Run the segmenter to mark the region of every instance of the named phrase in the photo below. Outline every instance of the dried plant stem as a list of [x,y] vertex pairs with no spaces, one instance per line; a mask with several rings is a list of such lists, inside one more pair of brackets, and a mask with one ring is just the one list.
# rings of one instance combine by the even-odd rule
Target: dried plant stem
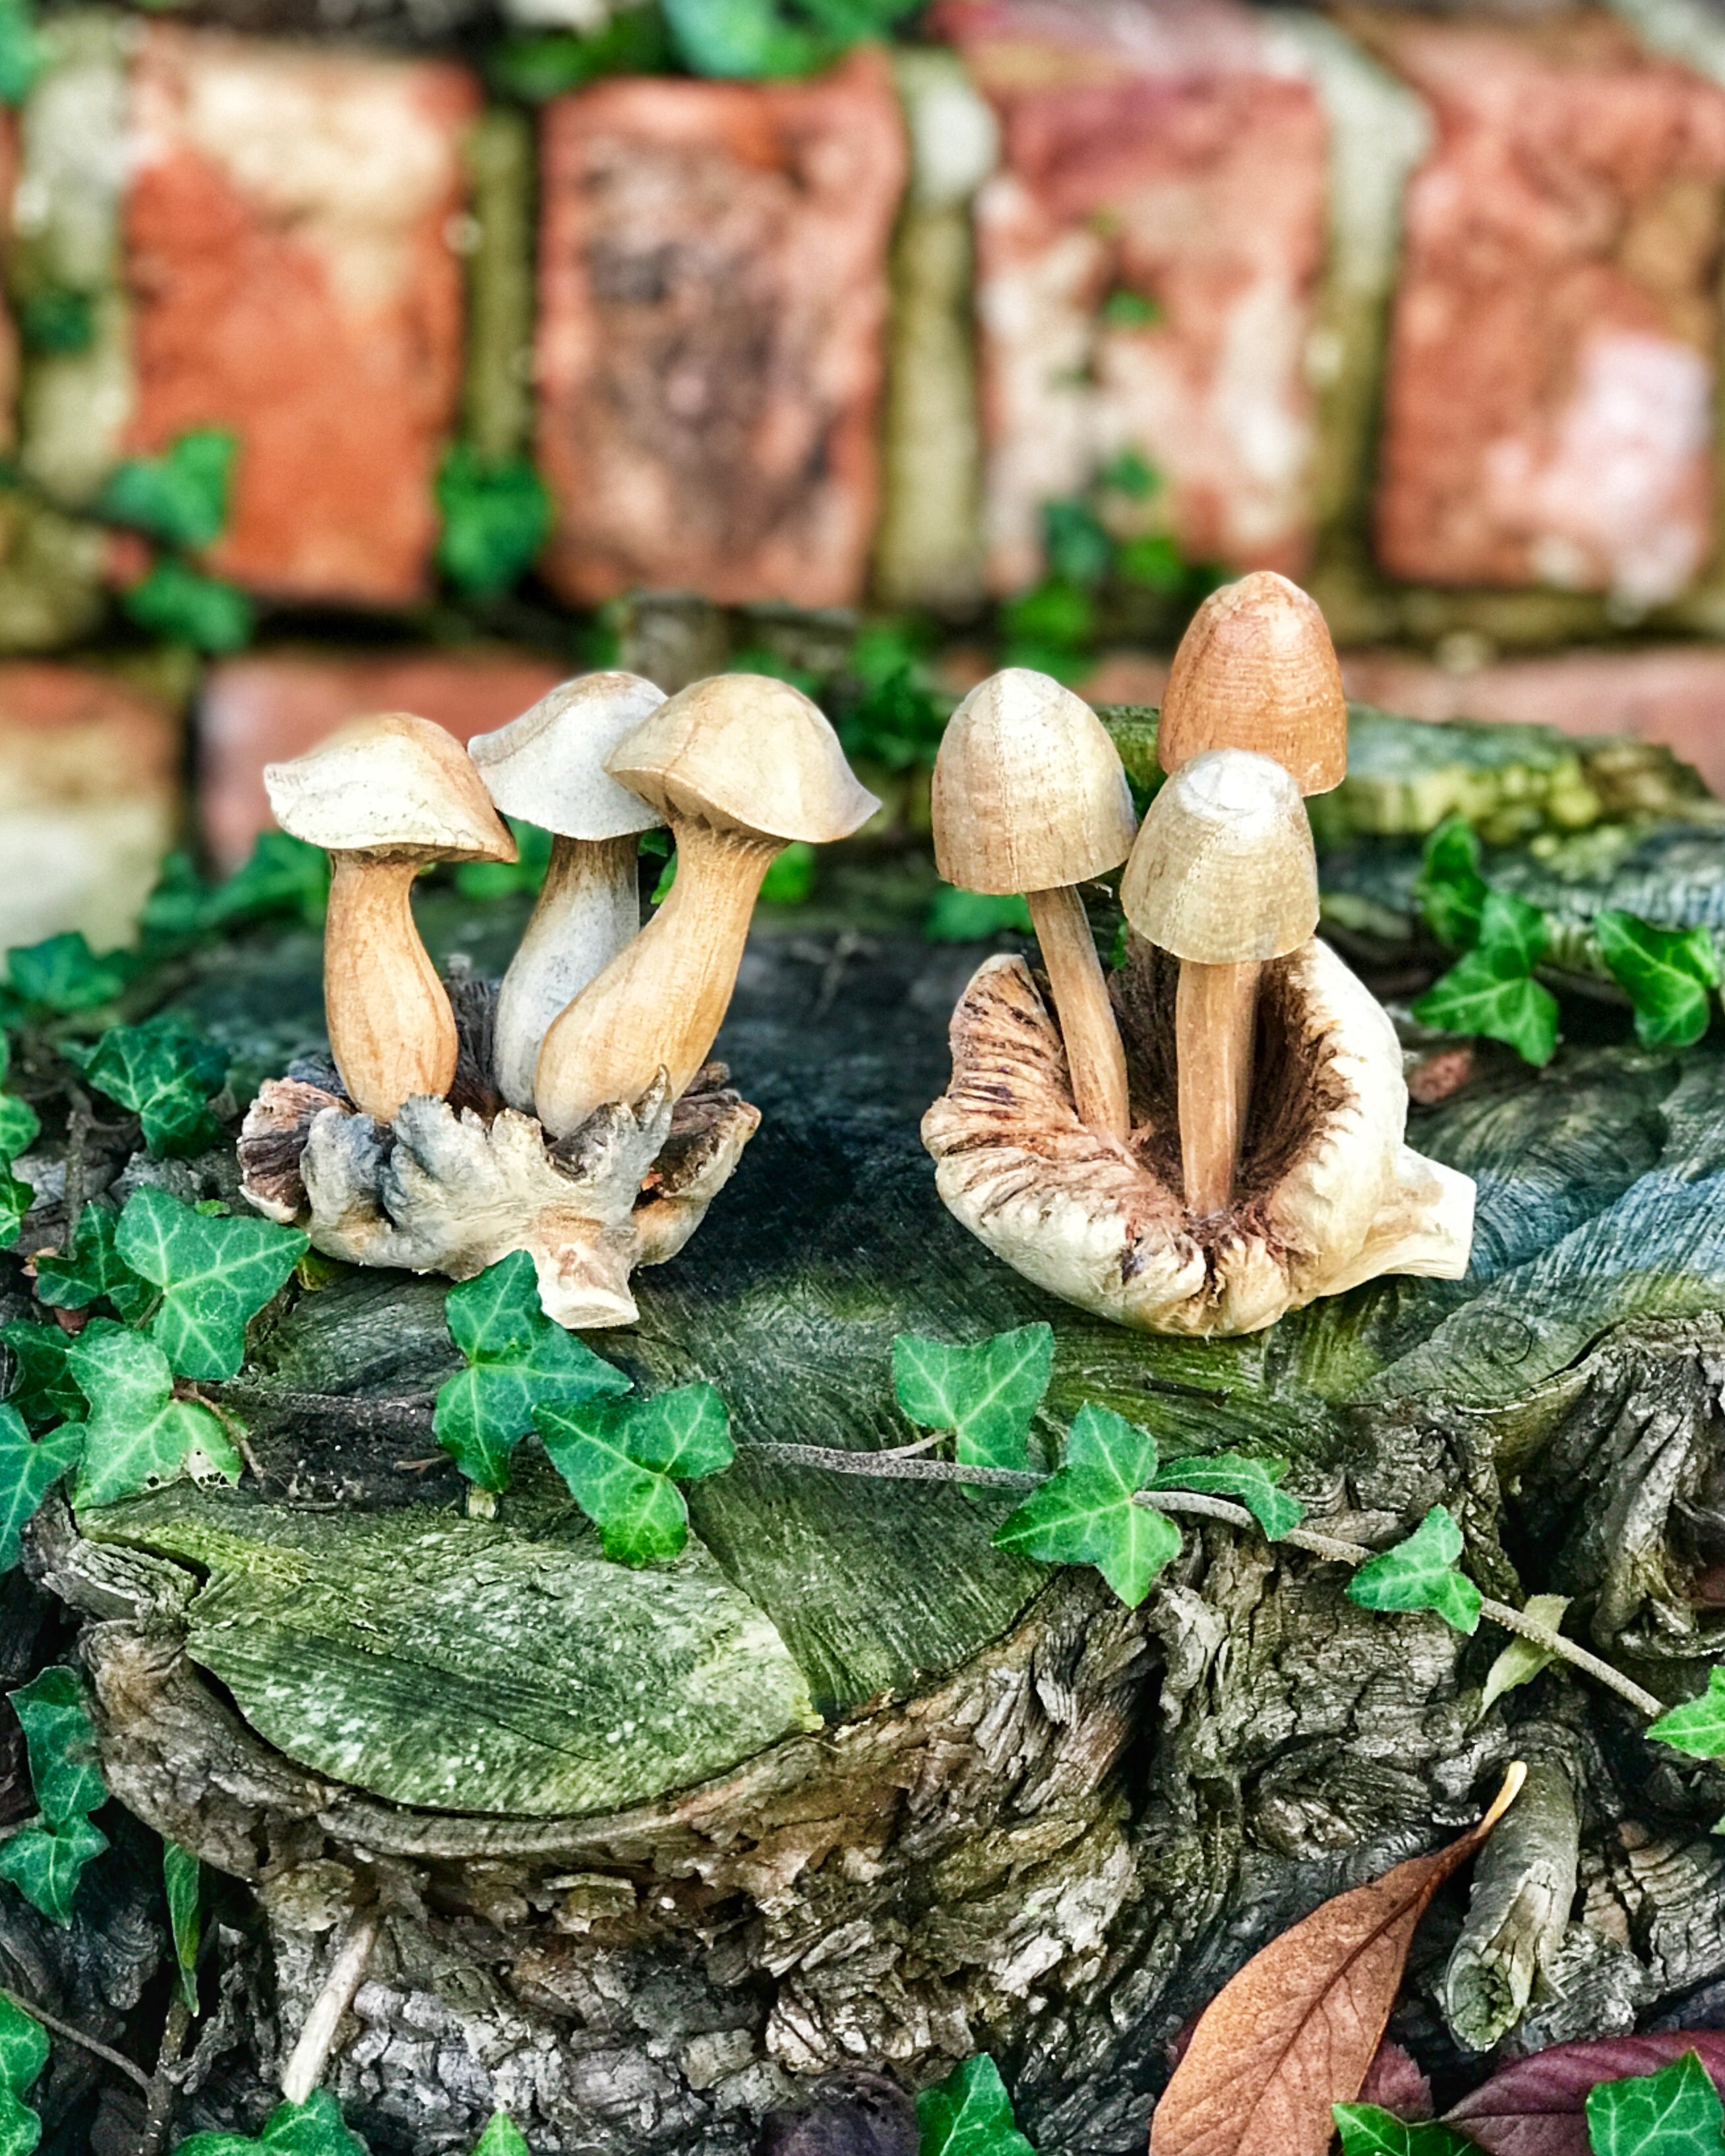
[[84,2049],[124,2073],[147,2092],[151,2086],[151,2076],[131,2060],[70,2024],[63,2021],[33,2002],[5,1987],[0,1985],[0,1996],[57,2035]]
[[177,1982],[170,2000],[157,2066],[148,2084],[145,2120],[135,2156],[160,2156],[170,2131],[179,2078],[177,2071],[193,2015]]
[[284,2100],[290,2103],[304,2104],[320,2083],[333,2050],[339,2025],[359,1989],[382,1926],[382,1910],[375,1907],[358,1915],[336,1957],[323,1986],[312,2005],[282,2074],[280,2085]]

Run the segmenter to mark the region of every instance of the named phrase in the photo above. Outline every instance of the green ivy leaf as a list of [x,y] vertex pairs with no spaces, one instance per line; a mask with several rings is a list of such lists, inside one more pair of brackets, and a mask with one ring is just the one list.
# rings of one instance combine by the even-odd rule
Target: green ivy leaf
[[1180,1532],[1161,1511],[1134,1502],[1134,1492],[1147,1487],[1158,1470],[1157,1445],[1151,1434],[1106,1408],[1087,1404],[1076,1417],[1068,1436],[1064,1465],[1009,1516],[993,1537],[995,1545],[1053,1564],[1092,1564],[1127,1607],[1138,1606],[1155,1578],[1180,1549]]
[[711,77],[740,79],[779,79],[809,73],[834,55],[829,43],[783,21],[774,0],[662,0],[662,9],[680,58],[693,73]]
[[139,1279],[119,1255],[115,1244],[119,1217],[101,1202],[87,1203],[81,1211],[69,1254],[44,1251],[35,1258],[38,1300],[50,1306],[80,1310],[105,1299],[125,1322],[136,1322],[155,1301],[156,1290]]
[[[50,2051],[49,2038],[44,2026],[9,1998],[0,1997],[0,2086],[16,2097],[28,2091],[47,2065]],[[0,2139],[0,2151],[6,2146]]]
[[506,96],[526,103],[541,103],[605,76],[620,73],[652,74],[670,72],[674,60],[668,35],[658,9],[643,7],[620,10],[601,28],[588,33],[557,30],[506,37],[490,49],[485,69],[494,88]]
[[1725,2143],[1725,2106],[1698,2056],[1691,2051],[1655,2074],[1604,2082],[1589,2092],[1585,2107],[1589,2141],[1594,2156],[1716,2156]]
[[1305,1515],[1301,1505],[1278,1486],[1288,1472],[1289,1463],[1281,1459],[1219,1455],[1178,1459],[1158,1470],[1147,1486],[1157,1490],[1179,1490],[1238,1497],[1271,1540],[1279,1539],[1300,1524]]
[[1470,949],[1479,938],[1483,911],[1489,888],[1481,872],[1480,840],[1469,823],[1462,817],[1453,815],[1444,819],[1427,837],[1414,895],[1426,922],[1440,942],[1458,952]]
[[172,1398],[172,1373],[162,1349],[136,1332],[97,1318],[80,1335],[68,1355],[69,1368],[91,1404],[73,1503],[79,1508],[102,1505],[188,1473],[198,1479],[239,1480],[241,1460],[218,1417],[207,1406]]
[[1699,926],[1685,930],[1662,929],[1620,910],[1603,910],[1595,915],[1593,925],[1600,953],[1613,976],[1630,993],[1638,1040],[1647,1048],[1682,1048],[1694,1044],[1706,1033],[1710,1019],[1712,993],[1721,983],[1717,958],[1709,930]]
[[46,63],[34,27],[33,10],[25,0],[0,0],[0,102],[13,107],[21,106]]
[[1054,577],[1081,591],[1091,589],[1108,575],[1114,558],[1114,542],[1086,501],[1080,499],[1052,501],[1044,504],[1042,514],[1044,548]]
[[28,947],[16,947],[7,951],[8,977],[12,988],[28,1006],[61,1016],[96,1008],[114,999],[134,977],[136,963],[125,952],[113,952],[97,957],[81,932],[66,932]]
[[500,2112],[492,2116],[475,2148],[472,2156],[530,2156],[529,2144],[508,2114]]
[[203,1871],[200,1861],[193,1853],[169,1840],[163,1843],[163,1881],[172,1943],[182,1997],[187,2010],[195,2012],[198,2005],[196,1969],[202,1932]]
[[921,2156],[1036,2156],[1031,2143],[1017,2130],[1011,2102],[993,2058],[983,2053],[963,2063],[945,2081],[918,2095],[915,2103],[922,2137]]
[[227,1078],[228,1053],[207,1039],[152,1024],[110,1028],[89,1054],[76,1056],[89,1082],[106,1096],[137,1113],[147,1148],[154,1158],[193,1154],[218,1142],[223,1133],[207,1104]]
[[1027,903],[1023,896],[975,893],[944,885],[936,892],[925,920],[923,932],[927,940],[958,942],[983,941],[1005,930],[1028,934],[1033,932]]
[[290,915],[315,927],[321,925],[326,911],[330,877],[328,856],[323,850],[277,830],[260,834],[247,861],[208,896],[208,921],[217,926]]
[[436,480],[436,497],[442,521],[437,554],[438,567],[456,588],[472,598],[496,598],[512,588],[535,561],[552,529],[552,507],[549,493],[530,461],[521,457],[491,459],[468,443],[456,442],[446,450]]
[[319,2089],[302,2104],[284,2103],[273,2112],[257,2138],[224,2132],[201,2133],[178,2145],[173,2156],[256,2156],[265,2150],[272,2156],[369,2156],[365,2143],[345,2126],[336,2100],[329,2091]]
[[96,500],[97,516],[135,527],[164,541],[196,551],[209,546],[220,534],[227,520],[232,473],[239,447],[235,435],[225,429],[203,429],[181,434],[164,454],[126,459],[115,468]]
[[1401,1612],[1432,1609],[1457,1631],[1471,1635],[1479,1621],[1482,1595],[1474,1583],[1454,1568],[1465,1547],[1460,1528],[1445,1507],[1433,1507],[1412,1535],[1394,1547],[1361,1565],[1347,1588],[1348,1597],[1360,1606],[1374,1610]]
[[13,1405],[0,1406],[0,1573],[9,1571],[19,1559],[22,1530],[39,1508],[49,1491],[76,1466],[82,1450],[83,1434],[80,1424],[71,1423],[33,1442],[20,1414]]
[[1545,949],[1547,933],[1543,914],[1516,896],[1493,890],[1486,895],[1477,942],[1413,1005],[1413,1014],[1421,1024],[1503,1041],[1536,1067],[1548,1062],[1558,1042],[1558,1006],[1551,993],[1532,977],[1531,969]]
[[116,1239],[117,1253],[133,1271],[163,1291],[162,1302],[150,1324],[150,1333],[179,1374],[193,1378],[222,1380],[236,1375],[244,1358],[246,1325],[277,1293],[310,1244],[305,1234],[258,1219],[208,1216],[159,1189],[146,1186],[133,1193],[121,1217]]
[[1162,307],[1153,296],[1127,287],[1119,287],[1107,294],[1099,310],[1099,319],[1104,326],[1114,328],[1135,329],[1156,326],[1164,319]]
[[162,639],[216,655],[239,650],[249,642],[255,621],[252,602],[239,588],[204,575],[175,558],[158,561],[146,576],[124,593],[121,603],[126,613],[138,626]]
[[66,1364],[73,1338],[55,1326],[21,1320],[0,1328],[0,1335],[14,1364],[8,1400],[33,1429],[39,1430],[69,1418],[82,1418],[86,1404],[71,1376]]
[[64,1926],[70,1923],[75,1896],[85,1866],[109,1846],[106,1838],[86,1817],[76,1816],[54,1830],[33,1824],[22,1827],[0,1844],[0,1876],[13,1885],[30,1904],[51,1920]]
[[40,1121],[35,1111],[28,1102],[10,1093],[0,1092],[0,1157],[8,1163],[27,1150],[40,1132]]
[[99,1763],[96,1736],[80,1672],[67,1666],[54,1666],[43,1671],[31,1683],[8,1694],[25,1736],[33,1789],[43,1817],[55,1828],[99,1809],[109,1794]]
[[795,840],[783,848],[773,861],[760,887],[759,898],[766,903],[793,906],[806,903],[814,890],[817,865],[817,851],[812,844]]
[[1476,2144],[1453,2128],[1440,2123],[1404,2123],[1387,2111],[1369,2104],[1350,2103],[1332,2105],[1332,2115],[1341,2136],[1342,2156],[1478,2156]]
[[438,1440],[466,1477],[485,1490],[501,1492],[508,1488],[511,1453],[532,1427],[535,1412],[541,1405],[629,1392],[629,1379],[543,1314],[534,1261],[526,1251],[516,1251],[449,1292],[444,1309],[449,1332],[469,1365],[444,1383],[437,1396],[434,1426]]
[[922,1427],[955,1432],[959,1462],[1022,1470],[1027,1465],[1029,1430],[1050,1381],[1054,1342],[1052,1327],[1044,1322],[1004,1332],[972,1345],[958,1346],[905,1333],[895,1337],[891,1353],[897,1404],[907,1418]]
[[43,2130],[41,2118],[8,2091],[0,2089],[0,2156],[29,2156],[39,2147]]
[[1710,1671],[1707,1691],[1667,1711],[1650,1726],[1649,1737],[1692,1758],[1725,1758],[1725,1668],[1716,1666]]
[[[1482,1717],[1504,1694],[1528,1682],[1557,1658],[1551,1653],[1517,1634],[1493,1662],[1484,1682],[1480,1712]],[[1560,1595],[1539,1595],[1528,1598],[1522,1614],[1554,1632],[1559,1631],[1569,1599]]]
[[635,1566],[679,1555],[687,1542],[687,1508],[673,1477],[692,1481],[724,1470],[735,1458],[724,1402],[713,1386],[698,1383],[660,1394],[649,1399],[595,1400],[540,1408],[535,1419],[548,1455],[582,1509],[598,1527],[607,1558]]

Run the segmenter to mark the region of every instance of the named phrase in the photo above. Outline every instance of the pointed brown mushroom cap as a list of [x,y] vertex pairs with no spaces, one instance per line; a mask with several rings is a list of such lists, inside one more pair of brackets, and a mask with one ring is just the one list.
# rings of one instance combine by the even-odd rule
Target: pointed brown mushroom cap
[[816,705],[793,687],[775,678],[733,672],[696,682],[659,706],[605,760],[608,772],[668,818],[675,814],[783,841],[831,842],[855,831],[880,805],[852,773],[835,733]]
[[1132,928],[1151,942],[1184,961],[1219,965],[1279,957],[1300,947],[1317,929],[1319,908],[1316,861],[1310,826],[1299,790],[1286,769],[1269,757],[1224,747],[1204,752],[1183,766],[1157,793],[1134,844],[1121,886],[1122,906]]
[[473,737],[468,750],[498,808],[567,838],[600,842],[658,827],[664,820],[658,810],[608,774],[604,758],[666,699],[655,684],[624,671],[602,671],[562,682],[518,717],[499,729]]
[[1041,891],[1077,884],[1117,867],[1132,848],[1136,824],[1128,784],[1119,756],[1106,729],[1082,699],[1046,675],[1025,668],[1007,668],[981,683],[959,704],[943,735],[933,778],[932,810],[936,864],[943,879],[965,890],[996,894]]
[[497,815],[478,771],[459,743],[441,726],[413,714],[395,711],[350,721],[296,760],[265,767],[264,782],[277,821],[288,834],[333,852],[355,852],[380,858],[512,861],[517,857],[514,839]]
[[1338,664],[1322,613],[1307,593],[1275,572],[1256,572],[1210,594],[1194,616],[1175,654],[1158,721],[1158,757],[1165,772],[1176,772],[1195,755],[1214,747],[1235,747],[1271,757],[1291,773],[1302,795],[1323,793],[1340,784],[1347,770],[1347,709]]

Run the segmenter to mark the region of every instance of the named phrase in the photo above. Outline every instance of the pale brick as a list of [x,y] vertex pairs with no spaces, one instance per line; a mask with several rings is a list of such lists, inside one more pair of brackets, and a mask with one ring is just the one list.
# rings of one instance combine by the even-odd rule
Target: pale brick
[[145,33],[131,72],[135,167],[125,203],[127,276],[133,293],[136,393],[129,446],[157,451],[190,428],[231,427],[241,439],[231,524],[209,557],[213,570],[264,592],[295,598],[401,605],[424,595],[437,532],[432,480],[455,412],[460,374],[462,280],[450,241],[464,197],[459,139],[480,105],[474,79],[452,64],[274,44],[158,23]]
[[886,249],[906,168],[902,125],[885,59],[865,50],[824,78],[794,85],[617,80],[555,101],[544,113],[540,287],[538,462],[558,501],[558,524],[544,571],[564,597],[586,603],[634,588],[698,590],[726,603],[777,598],[809,607],[853,603],[861,595],[877,502],[876,423],[883,365]]

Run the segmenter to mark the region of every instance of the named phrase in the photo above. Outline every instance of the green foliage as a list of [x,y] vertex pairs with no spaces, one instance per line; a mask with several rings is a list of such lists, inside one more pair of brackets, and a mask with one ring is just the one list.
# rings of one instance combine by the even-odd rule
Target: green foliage
[[0,1328],[0,1340],[5,1343],[12,1364],[8,1402],[34,1430],[69,1418],[82,1418],[85,1401],[66,1365],[73,1338],[54,1325],[20,1320]]
[[985,940],[1002,932],[1034,932],[1027,903],[1023,896],[973,893],[944,883],[935,895],[924,923],[923,933],[928,940],[959,942]]
[[1692,1758],[1725,1758],[1725,1668],[1715,1666],[1709,1672],[1708,1689],[1703,1693],[1671,1709],[1652,1723],[1647,1733],[1651,1738]]
[[90,1051],[67,1045],[64,1051],[97,1091],[138,1115],[144,1141],[152,1158],[183,1157],[204,1150],[221,1139],[221,1126],[209,1112],[208,1101],[225,1081],[229,1064],[227,1052],[211,1041],[154,1021],[145,1025],[110,1027]]
[[198,2005],[196,1969],[202,1933],[203,1870],[199,1859],[192,1852],[169,1840],[163,1846],[163,1885],[175,1960],[182,1997],[188,2010],[195,2011]]
[[9,987],[31,1014],[69,1015],[112,1002],[136,974],[136,961],[118,950],[97,957],[81,932],[66,932],[28,947],[13,947],[7,953]]
[[1180,1532],[1163,1512],[1133,1500],[1157,1471],[1157,1446],[1151,1434],[1110,1410],[1090,1404],[1081,1409],[1070,1430],[1063,1466],[1040,1486],[996,1531],[994,1544],[1051,1564],[1093,1564],[1127,1608],[1141,1604],[1156,1576],[1179,1551]]
[[271,2115],[257,2138],[220,2131],[198,2133],[177,2145],[173,2156],[258,2156],[258,2152],[269,2152],[269,2156],[368,2156],[365,2143],[344,2124],[337,2102],[330,2091],[319,2089],[302,2104],[283,2103]]
[[[84,1309],[105,1300],[121,1319],[132,1323],[146,1312],[155,1300],[154,1291],[121,1260],[115,1245],[118,1217],[101,1201],[91,1201],[82,1208],[69,1253],[44,1251],[36,1258],[36,1293],[39,1301],[54,1308]],[[64,1348],[66,1336],[56,1335]]]
[[677,58],[696,74],[732,79],[780,79],[803,75],[825,66],[859,41],[884,35],[895,23],[912,12],[922,0],[660,0]]
[[1720,986],[1719,966],[1709,930],[1699,926],[1685,930],[1661,929],[1624,911],[1607,909],[1594,915],[1593,927],[1600,953],[1611,973],[1628,993],[1634,1010],[1636,1036],[1643,1046],[1652,1048],[1686,1048],[1702,1038],[1709,1023],[1712,993]]
[[[8,1092],[0,1091],[0,1248],[15,1242],[35,1197],[33,1186],[12,1173],[13,1161],[33,1144],[41,1131],[39,1118],[28,1102]],[[9,1065],[9,1044],[4,1034],[0,1032],[0,1078],[4,1076]]]
[[438,1441],[467,1478],[489,1491],[507,1490],[512,1451],[532,1428],[536,1412],[542,1406],[627,1393],[631,1381],[543,1314],[534,1262],[526,1251],[516,1251],[449,1292],[444,1306],[445,1322],[468,1366],[445,1382],[437,1395],[434,1425]]
[[1164,319],[1162,306],[1153,296],[1123,286],[1109,292],[1098,311],[1098,319],[1106,327],[1136,330],[1157,326]]
[[1030,2143],[1017,2130],[1010,2100],[993,2060],[984,2053],[962,2063],[946,2080],[917,2096],[916,2107],[921,2133],[921,2156],[1036,2156]]
[[498,2112],[490,2120],[473,2152],[473,2156],[530,2156],[528,2143],[507,2113]]
[[1453,814],[1445,819],[1427,836],[1415,896],[1427,924],[1440,941],[1457,952],[1470,949],[1477,939],[1488,886],[1480,868],[1480,839],[1466,818]]
[[1096,607],[1089,593],[1061,578],[1053,575],[1031,588],[1001,603],[998,618],[1004,642],[1003,664],[1030,667],[1062,680],[1075,679],[1085,670],[1096,631]]
[[922,1337],[901,1334],[893,1339],[892,1358],[895,1392],[900,1409],[911,1421],[925,1428],[954,1433],[957,1459],[963,1465],[1022,1469],[1027,1465],[1029,1430],[1050,1381],[1054,1343],[1052,1327],[1043,1322],[1003,1332],[972,1345],[957,1346]]
[[437,476],[435,491],[442,524],[436,557],[441,573],[459,591],[470,598],[495,598],[513,588],[536,557],[552,529],[552,509],[550,495],[530,461],[520,456],[496,461],[469,444],[457,441],[446,450]]
[[687,1540],[687,1507],[675,1480],[698,1479],[725,1470],[735,1457],[724,1401],[711,1385],[696,1383],[644,1399],[602,1400],[541,1407],[535,1419],[547,1453],[582,1509],[598,1529],[606,1557],[635,1567],[680,1554]]
[[[87,291],[49,284],[25,297],[18,311],[18,326],[24,346],[33,353],[49,357],[74,357],[91,350],[95,338],[95,301]],[[4,47],[3,10],[0,10],[0,52]],[[0,59],[0,75],[4,72],[4,60]]]
[[1424,1024],[1504,1041],[1529,1063],[1539,1066],[1549,1061],[1557,1044],[1558,1010],[1555,998],[1532,976],[1532,969],[1544,952],[1547,937],[1546,919],[1539,910],[1515,895],[1490,888],[1484,899],[1474,946],[1413,1005],[1413,1016]]
[[295,916],[310,927],[321,927],[326,908],[329,880],[328,860],[324,851],[277,830],[259,834],[248,861],[225,880],[212,886],[203,881],[188,855],[171,853],[164,861],[162,876],[146,903],[141,924],[146,941],[156,947],[197,938],[213,931],[282,916]]
[[50,2050],[49,2035],[40,2024],[9,1999],[0,1997],[0,2156],[30,2156],[39,2143],[42,2130],[40,2119],[22,2101],[47,2064]]
[[196,551],[208,547],[219,535],[227,520],[233,470],[238,450],[237,437],[225,429],[205,429],[181,434],[164,454],[124,460],[114,469],[96,501],[96,514],[112,521],[131,526],[172,545]]
[[1305,1513],[1300,1503],[1278,1486],[1288,1472],[1288,1462],[1273,1458],[1219,1455],[1180,1458],[1156,1471],[1144,1487],[1153,1490],[1183,1490],[1237,1498],[1252,1515],[1270,1540],[1279,1539],[1301,1523]]
[[952,701],[935,689],[924,676],[920,639],[914,629],[897,622],[881,622],[865,628],[857,636],[848,662],[849,684],[841,684],[835,716],[836,730],[847,756],[855,762],[880,763],[892,771],[932,767]]
[[22,1827],[0,1844],[0,1876],[13,1886],[40,1912],[62,1926],[70,1924],[76,1893],[85,1866],[108,1847],[107,1839],[87,1818],[75,1818],[58,1829],[32,1825]]
[[163,1292],[149,1326],[151,1335],[178,1374],[194,1378],[223,1380],[236,1375],[244,1359],[246,1326],[283,1286],[310,1242],[303,1233],[257,1219],[220,1217],[203,1213],[158,1189],[146,1186],[132,1194],[121,1217],[116,1237],[117,1255],[134,1272]]
[[1093,588],[1106,577],[1113,563],[1114,542],[1088,501],[1081,498],[1051,501],[1044,506],[1042,516],[1045,552],[1053,577],[1084,592]]
[[1174,598],[1190,590],[1194,573],[1183,557],[1173,538],[1167,533],[1142,534],[1121,542],[1117,553],[1116,572],[1125,583],[1146,587],[1165,597]]
[[[0,1573],[9,1571],[18,1561],[22,1531],[51,1489],[76,1466],[82,1449],[83,1432],[74,1423],[33,1441],[18,1409],[9,1404],[0,1407]],[[19,1331],[43,1328],[20,1327]]]
[[1589,2092],[1585,2105],[1589,2143],[1594,2156],[1717,2156],[1725,2143],[1725,2107],[1699,2057],[1691,2051],[1654,2074],[1604,2082]]
[[1455,2130],[1440,2123],[1404,2123],[1389,2112],[1370,2104],[1350,2103],[1332,2106],[1332,2114],[1340,2133],[1342,2156],[1475,2156],[1476,2145]]
[[1455,1568],[1464,1546],[1461,1530],[1445,1507],[1433,1507],[1411,1537],[1358,1567],[1347,1589],[1348,1598],[1360,1606],[1379,1611],[1435,1610],[1457,1631],[1471,1635],[1477,1628],[1482,1598],[1477,1587]]
[[549,868],[552,842],[550,831],[512,816],[506,819],[516,844],[517,858],[515,862],[478,861],[459,864],[453,871],[455,886],[463,896],[485,901],[518,892],[537,893]]
[[35,29],[33,9],[28,0],[0,0],[0,102],[14,108],[23,104],[46,62]]
[[[1490,1667],[1483,1686],[1480,1712],[1481,1717],[1504,1694],[1528,1682],[1557,1658],[1553,1653],[1518,1635],[1513,1636]],[[1522,1614],[1557,1634],[1568,1605],[1568,1598],[1558,1595],[1538,1595],[1529,1598]]]
[[238,1480],[242,1462],[220,1419],[207,1405],[175,1397],[169,1358],[155,1342],[107,1319],[95,1319],[80,1333],[67,1355],[68,1366],[90,1405],[73,1502],[80,1508],[105,1504],[188,1473],[198,1479]]
[[814,888],[817,862],[816,849],[810,844],[797,840],[788,844],[777,855],[767,871],[758,896],[768,903],[793,906],[806,903]]
[[42,1815],[50,1825],[58,1826],[95,1810],[106,1800],[108,1791],[99,1765],[96,1737],[80,1674],[72,1666],[57,1666],[43,1670],[30,1683],[8,1694],[24,1734],[33,1788]]
[[251,599],[237,587],[203,574],[176,558],[159,560],[146,577],[122,593],[122,609],[137,626],[157,636],[213,655],[242,649],[250,640],[255,621]]
[[556,31],[509,36],[491,49],[486,69],[493,87],[501,95],[528,103],[541,103],[611,74],[661,73],[672,63],[673,53],[667,28],[656,5],[619,8],[601,29],[588,33]]

